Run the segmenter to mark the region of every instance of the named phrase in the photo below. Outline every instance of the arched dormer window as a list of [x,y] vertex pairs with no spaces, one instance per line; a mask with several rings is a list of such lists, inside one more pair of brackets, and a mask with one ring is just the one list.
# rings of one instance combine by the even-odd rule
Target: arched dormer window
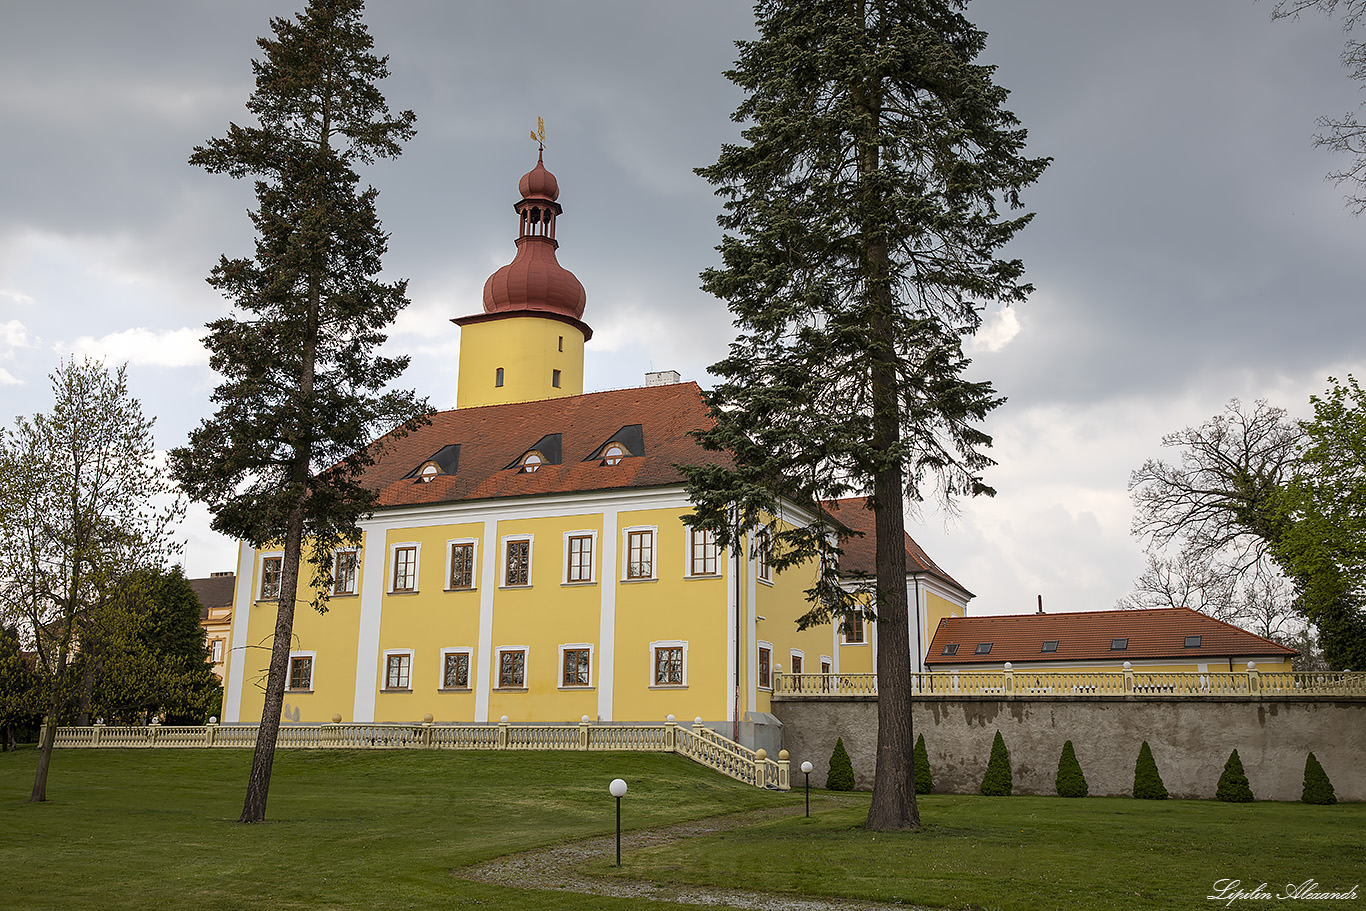
[[524,456],[521,463],[521,471],[525,473],[534,473],[546,461],[541,453],[533,450]]
[[440,472],[439,466],[433,461],[428,461],[421,469],[419,475],[419,481],[423,483],[430,483]]
[[611,466],[619,464],[626,454],[624,448],[618,444],[612,443],[603,451],[603,464]]
[[495,387],[502,387],[504,384],[504,368],[500,367],[496,368],[495,383]]

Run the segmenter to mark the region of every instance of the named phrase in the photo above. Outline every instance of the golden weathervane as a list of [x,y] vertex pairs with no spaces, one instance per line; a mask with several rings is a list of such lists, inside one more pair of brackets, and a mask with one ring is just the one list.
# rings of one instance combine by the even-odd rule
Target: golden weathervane
[[544,149],[545,135],[544,123],[542,118],[538,116],[538,121],[537,130],[531,131],[530,138],[534,141],[538,142],[542,150]]

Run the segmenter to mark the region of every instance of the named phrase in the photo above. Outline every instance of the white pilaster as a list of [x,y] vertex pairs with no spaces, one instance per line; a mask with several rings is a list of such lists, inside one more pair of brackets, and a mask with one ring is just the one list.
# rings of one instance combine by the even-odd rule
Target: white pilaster
[[601,590],[597,688],[597,714],[600,721],[613,721],[615,661],[616,596],[622,573],[617,565],[618,543],[618,511],[614,509],[604,509],[602,515],[600,586]]
[[385,584],[385,561],[388,550],[386,530],[372,523],[361,523],[365,544],[362,557],[362,576],[360,595],[355,681],[352,720],[356,722],[374,722],[378,678],[379,649]]
[[483,553],[480,581],[480,606],[476,663],[473,685],[475,693],[475,722],[487,722],[493,678],[492,632],[494,612],[494,600],[498,584],[498,570],[500,555],[497,519],[490,517],[484,521],[482,548]]

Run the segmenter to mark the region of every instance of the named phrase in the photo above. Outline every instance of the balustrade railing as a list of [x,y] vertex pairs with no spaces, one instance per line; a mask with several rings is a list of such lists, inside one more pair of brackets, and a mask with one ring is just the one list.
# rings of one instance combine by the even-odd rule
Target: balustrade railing
[[[1018,669],[1007,663],[1002,671],[938,671],[911,674],[911,695],[1049,697],[1077,695],[1142,697],[1147,696],[1325,695],[1366,696],[1366,672],[1259,672],[1251,661],[1246,671],[1175,672],[1155,673],[1128,668],[1111,671],[1063,671]],[[877,694],[876,674],[785,674],[774,672],[772,692],[779,696],[869,696]]]

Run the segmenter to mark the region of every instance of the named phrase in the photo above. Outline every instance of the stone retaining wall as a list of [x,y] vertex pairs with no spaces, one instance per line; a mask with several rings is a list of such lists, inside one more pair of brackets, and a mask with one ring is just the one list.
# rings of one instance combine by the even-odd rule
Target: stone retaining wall
[[[1213,798],[1228,753],[1237,748],[1256,799],[1299,801],[1307,752],[1313,751],[1333,783],[1340,801],[1366,801],[1366,699],[1337,697],[1172,697],[1168,698],[929,696],[913,700],[915,732],[924,734],[936,793],[978,793],[995,732],[999,729],[1011,754],[1015,793],[1051,795],[1063,742],[1072,740],[1092,796],[1119,796],[1131,793],[1135,763],[1142,741],[1148,741],[1167,789],[1173,797]],[[870,790],[874,779],[878,697],[774,696],[773,713],[782,721],[784,745],[790,754],[795,787],[804,780],[797,770],[804,759],[813,762],[812,784],[823,786],[836,737],[842,737],[852,759],[857,787]]]

